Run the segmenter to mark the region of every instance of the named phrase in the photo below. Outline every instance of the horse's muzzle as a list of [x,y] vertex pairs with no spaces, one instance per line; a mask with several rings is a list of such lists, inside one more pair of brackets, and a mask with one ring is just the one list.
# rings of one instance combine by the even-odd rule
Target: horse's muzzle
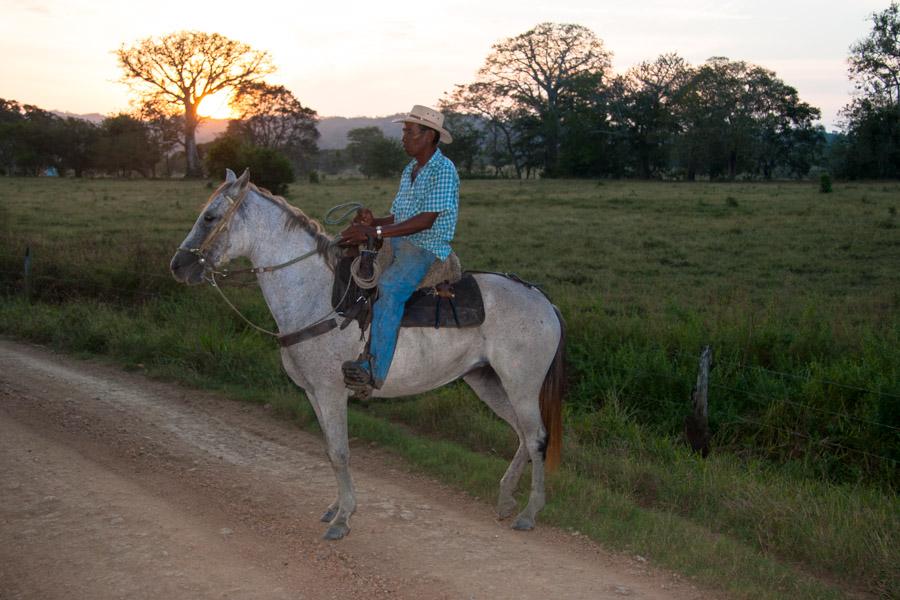
[[202,283],[205,268],[197,255],[187,250],[179,249],[173,257],[170,263],[170,270],[177,282],[191,285],[196,285]]

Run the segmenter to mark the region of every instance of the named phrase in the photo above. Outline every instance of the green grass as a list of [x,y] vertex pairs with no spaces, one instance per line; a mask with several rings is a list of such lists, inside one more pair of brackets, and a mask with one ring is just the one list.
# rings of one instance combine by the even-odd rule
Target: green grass
[[[457,250],[466,268],[514,271],[545,286],[567,318],[573,389],[568,402],[565,468],[552,480],[544,520],[581,531],[615,548],[638,553],[742,597],[824,597],[858,589],[887,596],[898,588],[898,501],[896,496],[900,397],[900,239],[893,225],[900,184],[835,184],[833,194],[819,195],[814,184],[681,184],[568,181],[512,182],[464,181]],[[271,341],[249,330],[207,289],[178,287],[166,272],[167,263],[210,191],[203,183],[0,179],[0,289],[8,295],[0,304],[0,331],[70,350],[112,356],[127,365],[195,385],[219,387],[252,401],[266,401],[309,425],[312,414],[286,381]],[[514,436],[459,384],[419,397],[354,409],[350,420],[354,435],[390,447],[422,469],[490,500],[515,443]],[[704,461],[686,452],[679,438],[701,345],[714,346],[710,415],[714,454]],[[290,199],[316,217],[340,201],[361,200],[383,213],[393,196],[394,182],[331,181],[294,187]],[[257,323],[273,325],[253,288],[233,292],[242,309]],[[21,262],[26,244],[34,250],[34,304],[21,302]]]

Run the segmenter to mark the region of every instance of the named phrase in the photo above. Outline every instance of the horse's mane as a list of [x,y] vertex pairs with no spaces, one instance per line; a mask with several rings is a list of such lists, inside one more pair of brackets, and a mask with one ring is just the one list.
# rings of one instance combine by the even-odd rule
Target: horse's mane
[[[316,250],[325,260],[327,265],[332,268],[336,263],[340,253],[339,249],[332,244],[333,240],[325,231],[322,225],[316,220],[308,216],[299,208],[290,204],[284,197],[275,194],[265,188],[259,187],[248,181],[249,189],[272,202],[286,213],[285,230],[291,230],[300,228],[312,236],[316,244]],[[224,183],[210,196],[210,201],[217,196],[220,191],[230,184]]]

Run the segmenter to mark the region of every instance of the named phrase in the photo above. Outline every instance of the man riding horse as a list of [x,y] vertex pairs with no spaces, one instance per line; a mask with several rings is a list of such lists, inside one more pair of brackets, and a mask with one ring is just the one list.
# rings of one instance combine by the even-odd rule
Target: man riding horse
[[443,127],[444,115],[430,108],[416,104],[407,116],[394,122],[403,122],[402,142],[405,151],[412,159],[402,173],[399,189],[388,216],[376,218],[368,208],[360,208],[351,225],[341,233],[342,245],[359,245],[373,237],[379,240],[387,238],[392,248],[394,259],[378,280],[379,295],[373,309],[369,356],[359,360],[345,362],[342,367],[346,385],[352,388],[366,387],[380,389],[388,374],[393,357],[405,303],[415,291],[435,260],[445,261],[450,254],[458,213],[459,179],[455,165],[438,149],[438,142],[452,143],[452,135]]

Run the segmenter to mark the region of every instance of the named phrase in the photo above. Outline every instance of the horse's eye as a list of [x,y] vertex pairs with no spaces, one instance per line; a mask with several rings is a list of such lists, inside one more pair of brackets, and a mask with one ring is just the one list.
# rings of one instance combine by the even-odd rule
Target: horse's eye
[[206,213],[203,218],[205,222],[209,223],[216,219],[215,215],[210,213]]

